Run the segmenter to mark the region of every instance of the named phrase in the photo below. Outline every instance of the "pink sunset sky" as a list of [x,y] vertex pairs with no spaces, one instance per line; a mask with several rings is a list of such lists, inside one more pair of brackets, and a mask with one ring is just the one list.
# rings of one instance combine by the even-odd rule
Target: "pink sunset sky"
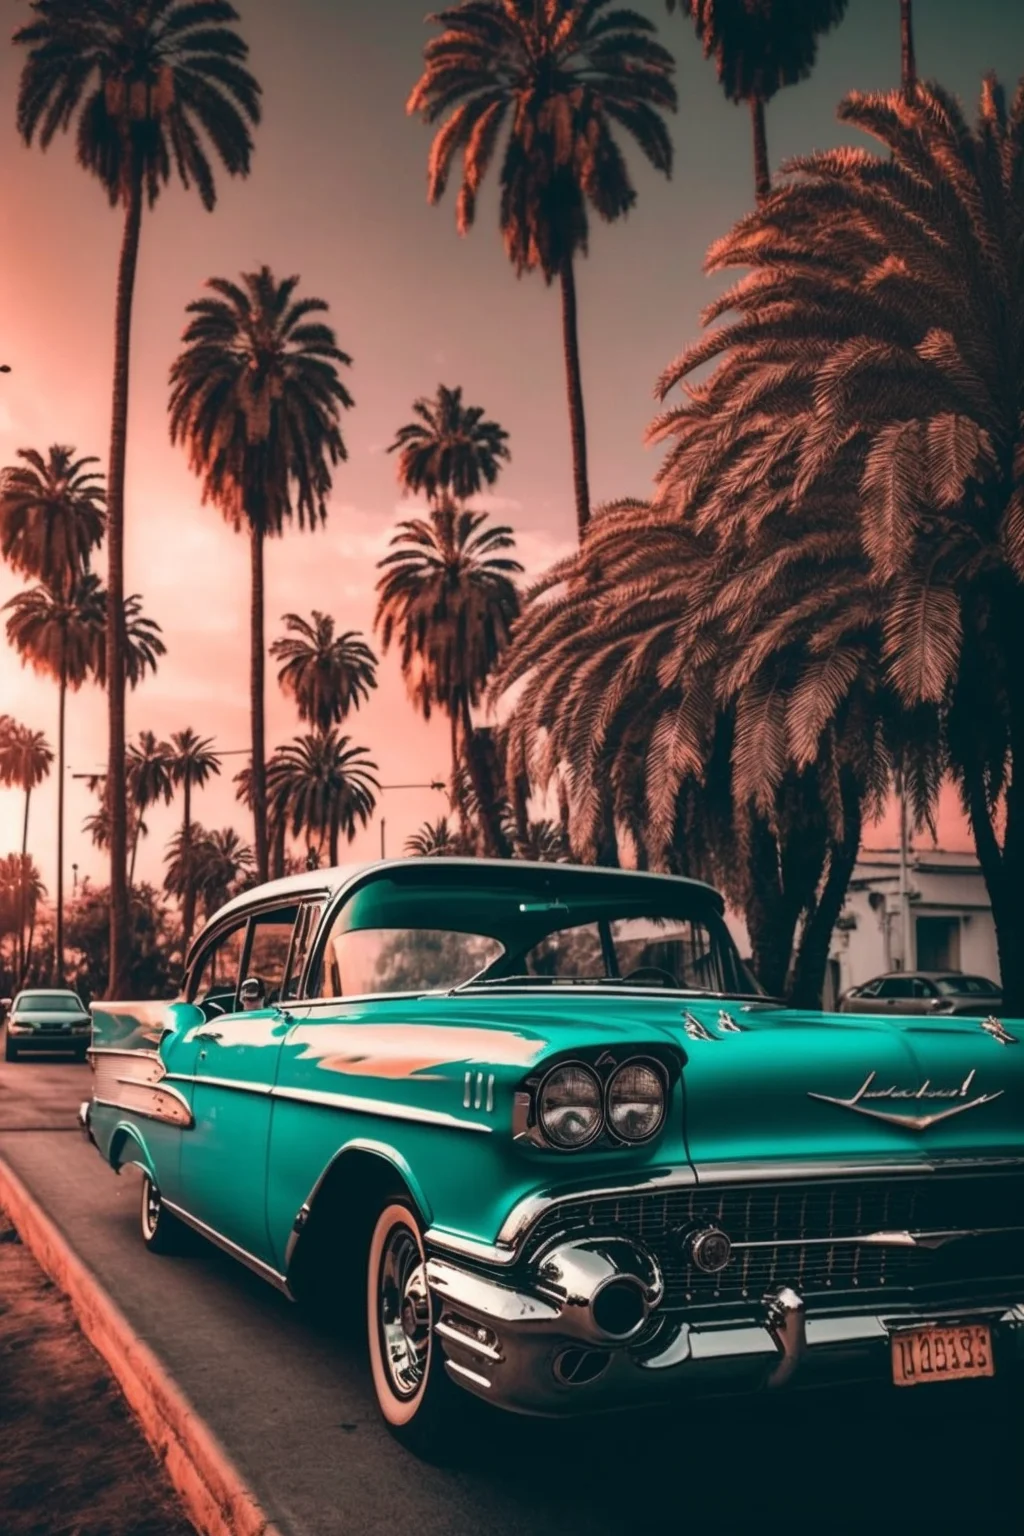
[[[293,532],[267,550],[267,630],[273,639],[283,612],[325,609],[345,628],[371,630],[377,564],[397,519],[415,509],[400,500],[388,446],[416,396],[455,384],[509,430],[512,459],[487,507],[515,528],[522,563],[534,574],[571,548],[574,528],[557,296],[538,277],[516,282],[498,237],[493,187],[469,239],[456,236],[453,201],[431,210],[424,199],[428,130],[403,115],[426,35],[421,0],[237,0],[266,105],[250,179],[221,182],[215,214],[173,187],[144,224],[135,316],[127,506],[127,580],[162,627],[168,650],[158,673],[129,698],[129,731],[194,728],[228,751],[248,748],[248,548],[200,498],[183,456],[169,445],[166,421],[167,375],[182,332],[185,307],[211,275],[232,276],[265,262],[327,300],[340,345],[355,359],[347,380],[357,404],[343,424],[350,458],[337,472],[327,528],[312,535]],[[704,251],[750,205],[752,181],[748,115],[725,102],[687,24],[666,14],[662,0],[638,0],[679,58],[676,171],[667,186],[637,165],[638,207],[623,225],[596,229],[579,277],[582,350],[595,500],[647,493],[656,465],[643,443],[657,373],[694,334],[713,287],[700,273]],[[0,379],[0,465],[12,462],[18,447],[64,443],[105,459],[108,445],[114,281],[121,222],[60,140],[44,155],[20,145],[13,126],[20,54],[1,46],[0,360],[13,370]],[[842,140],[833,109],[846,88],[890,88],[898,81],[899,49],[897,0],[850,0],[847,19],[823,44],[813,79],[780,95],[767,114],[772,161]],[[924,0],[915,8],[919,70],[972,100],[984,70],[995,67],[1010,86],[1024,69],[1024,8],[1007,0]],[[423,724],[407,701],[396,657],[387,657],[376,696],[344,728],[376,758],[385,785],[448,777],[448,743],[444,721]],[[0,638],[0,708],[56,739],[56,687],[22,667]],[[375,855],[386,817],[388,853],[398,853],[415,826],[447,808],[441,794],[395,791],[382,794],[377,819],[352,845],[353,858]],[[89,687],[69,702],[69,773],[97,770],[105,760],[105,705],[100,691]],[[99,881],[105,862],[79,829],[95,803],[80,780],[68,780],[66,862]],[[33,797],[30,846],[52,891],[55,859],[55,779]],[[230,783],[239,755],[194,806],[204,825],[248,827]],[[160,882],[164,847],[179,818],[176,807],[151,811],[137,866],[140,878]],[[269,672],[268,735],[272,746],[300,728]],[[0,853],[20,845],[22,796],[0,790]],[[952,796],[945,798],[940,833],[945,847],[970,846]],[[893,843],[893,817],[868,835],[871,846]],[[17,578],[0,568],[0,604],[18,588]],[[28,9],[18,2],[6,7],[12,27]]]

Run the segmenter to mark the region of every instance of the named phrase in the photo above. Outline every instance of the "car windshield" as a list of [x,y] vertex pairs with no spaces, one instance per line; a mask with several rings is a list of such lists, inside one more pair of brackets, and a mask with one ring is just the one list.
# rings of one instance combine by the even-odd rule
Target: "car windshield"
[[317,991],[325,997],[508,986],[626,986],[731,996],[759,996],[758,986],[742,964],[710,891],[625,875],[583,879],[553,878],[551,889],[502,888],[504,883],[452,891],[411,888],[412,881],[381,880],[341,909],[329,932],[320,961]]
[[968,976],[937,977],[935,984],[943,995],[980,996],[996,996],[1000,991],[992,982],[982,977]]
[[34,992],[25,994],[19,997],[15,1005],[15,1012],[32,1011],[43,1011],[57,1013],[80,1013],[84,1012],[82,1002],[74,994]]

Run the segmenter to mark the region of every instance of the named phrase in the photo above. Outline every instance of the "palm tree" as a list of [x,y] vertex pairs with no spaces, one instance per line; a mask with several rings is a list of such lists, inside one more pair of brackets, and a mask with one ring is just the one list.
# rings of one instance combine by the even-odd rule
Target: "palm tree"
[[369,759],[364,748],[350,745],[350,739],[332,729],[324,733],[307,733],[278,748],[268,768],[268,789],[287,806],[293,834],[319,838],[320,852],[327,842],[331,866],[338,864],[340,834],[351,843],[358,825],[365,827],[373,814],[379,784],[376,764]]
[[311,722],[322,733],[343,721],[377,686],[375,654],[358,633],[351,630],[336,635],[334,618],[314,609],[311,622],[294,613],[284,614],[283,621],[290,634],[278,638],[271,645],[269,654],[282,663],[277,675],[282,690],[296,700],[300,719]]
[[243,841],[233,828],[212,831],[204,837],[200,852],[199,886],[205,915],[208,919],[233,895],[249,886],[255,878],[255,865],[253,849]]
[[182,938],[183,954],[187,954],[194,927],[196,890],[194,882],[188,878],[190,853],[192,844],[192,791],[206,785],[211,776],[220,774],[221,761],[213,748],[212,738],[200,738],[190,727],[172,734],[169,744],[169,768],[172,784],[183,791],[183,815],[180,836],[180,853],[184,878],[178,893],[182,903]]
[[[10,787],[18,787],[24,792],[25,798],[20,869],[25,872],[29,868],[28,848],[29,813],[32,792],[48,775],[54,760],[54,755],[42,732],[14,723],[7,731],[0,748],[0,783]],[[24,975],[25,961],[24,936],[27,919],[25,903],[28,887],[24,878],[21,885],[22,901],[20,910],[19,947],[19,974]]]
[[[268,787],[267,816],[270,878],[279,879],[289,872],[290,857],[286,850],[288,834],[288,806],[287,793],[282,791],[279,778],[274,771],[278,753],[276,749],[267,762],[268,781],[275,787]],[[252,812],[252,779],[251,766],[247,764],[233,776],[236,787],[236,799]]]
[[25,854],[12,853],[0,857],[0,937],[6,932],[14,934],[12,961],[16,967],[19,981],[24,979],[31,950],[31,938],[26,945],[26,927],[31,936],[38,907],[46,896],[46,890],[34,861]]
[[55,950],[55,971],[57,982],[63,981],[63,888],[66,695],[69,688],[76,693],[88,678],[97,674],[104,622],[103,606],[98,599],[96,577],[80,576],[73,586],[63,584],[54,590],[43,584],[17,594],[5,606],[9,613],[6,628],[8,641],[36,671],[55,678],[58,684],[58,782]]
[[230,896],[250,883],[254,873],[253,851],[231,827],[220,831],[209,831],[194,822],[187,848],[183,840],[183,829],[179,829],[169,843],[165,859],[167,866],[164,889],[183,903],[190,891],[201,903],[204,915],[208,920]]
[[714,57],[720,84],[730,102],[749,102],[752,115],[756,195],[761,200],[772,190],[765,123],[765,106],[782,87],[807,79],[816,61],[818,37],[840,22],[845,12],[847,0],[746,0],[741,4],[722,4],[720,0],[666,0],[667,8],[692,20],[706,58]]
[[433,400],[423,396],[413,403],[416,419],[400,428],[387,452],[399,452],[398,477],[405,493],[424,494],[431,504],[463,503],[496,482],[503,463],[510,459],[507,432],[495,421],[484,419],[483,408],[463,406],[461,386],[452,389],[440,384]]
[[526,827],[514,837],[514,857],[535,862],[567,862],[571,857],[564,832],[559,824],[548,819],[528,820]]
[[62,592],[88,567],[92,551],[101,544],[105,525],[105,499],[102,477],[89,467],[99,462],[95,457],[75,458],[75,449],[56,445],[50,448],[46,459],[34,449],[19,449],[18,456],[25,463],[0,470],[0,554],[17,572],[41,580],[53,590]]
[[[83,819],[82,829],[90,838],[94,846],[105,851],[109,851],[111,835],[111,819],[105,791],[105,783],[101,777],[98,790],[100,802],[96,810]],[[133,847],[140,838],[148,835],[148,828],[139,809],[134,803],[130,803],[127,809],[126,822],[129,834],[129,842]]]
[[354,404],[338,372],[352,360],[338,348],[333,328],[316,318],[329,308],[321,298],[297,298],[298,277],[278,281],[266,266],[253,273],[243,274],[239,285],[217,277],[207,282],[212,296],[193,301],[181,353],[171,369],[170,425],[172,442],[185,444],[193,471],[202,478],[204,500],[212,500],[235,529],[249,530],[251,566],[251,656],[252,788],[257,869],[261,880],[268,878],[268,858],[264,711],[264,540],[281,534],[294,515],[301,527],[314,528],[325,520],[333,467],[348,456],[340,428],[341,412]]
[[675,110],[674,57],[655,40],[655,24],[635,11],[613,7],[609,0],[466,0],[429,18],[443,29],[424,46],[425,69],[408,100],[407,110],[432,124],[444,119],[435,136],[429,160],[428,200],[436,204],[444,194],[456,155],[463,153],[463,178],[457,204],[458,231],[465,234],[474,222],[478,192],[508,123],[501,166],[500,225],[507,253],[518,275],[539,269],[548,283],[559,280],[578,526],[581,536],[590,517],[586,438],[577,320],[575,259],[587,253],[590,210],[608,223],[626,215],[637,198],[615,130],[622,129],[656,170],[670,175],[673,148],[662,113]]
[[[55,946],[55,966],[59,979],[63,974],[63,872],[65,724],[67,689],[77,692],[90,677],[102,683],[106,675],[106,623],[107,595],[94,573],[82,573],[73,584],[55,590],[43,584],[18,594],[4,606],[11,612],[6,626],[8,640],[36,671],[55,678],[58,684],[58,817]],[[159,625],[142,614],[140,596],[132,593],[125,603],[126,672],[133,689],[149,670],[155,671],[158,657],[165,652]]]
[[471,750],[473,731],[471,710],[478,703],[520,609],[515,577],[524,568],[505,551],[515,549],[512,529],[504,525],[487,526],[487,514],[446,506],[432,509],[428,518],[402,521],[390,542],[391,552],[379,562],[378,605],[375,620],[385,654],[394,638],[398,642],[402,670],[410,697],[428,720],[435,705],[449,715],[454,783],[458,775],[461,739],[480,808],[485,850],[490,856],[506,856],[508,848],[498,815],[477,770],[477,757]]
[[405,853],[410,856],[421,857],[449,857],[469,854],[472,850],[467,846],[465,838],[459,830],[451,825],[447,817],[442,816],[433,822],[425,821],[405,842]]
[[972,130],[957,102],[937,87],[918,86],[909,104],[902,93],[848,97],[839,110],[842,121],[877,138],[890,158],[851,148],[809,155],[795,165],[795,177],[711,251],[710,267],[750,269],[711,312],[729,318],[667,371],[663,389],[711,361],[719,366],[674,413],[682,435],[712,406],[730,426],[732,484],[748,478],[752,518],[769,498],[799,503],[817,484],[845,478],[858,494],[861,555],[883,603],[880,650],[885,679],[906,712],[939,711],[949,765],[967,811],[992,905],[1008,1014],[1024,1010],[1024,773],[1024,679],[1017,658],[1024,653],[1024,459],[1020,451],[1020,401],[1024,394],[1024,316],[1016,299],[1024,257],[1024,91],[1009,110],[996,81],[983,86],[978,127]]
[[110,997],[121,997],[127,981],[129,930],[125,804],[125,752],[124,507],[132,307],[144,204],[152,208],[175,169],[185,190],[194,184],[206,210],[215,207],[214,160],[231,175],[248,175],[253,145],[250,129],[260,118],[260,88],[245,67],[248,47],[234,28],[239,16],[228,0],[114,0],[30,0],[34,18],[15,32],[14,41],[28,49],[19,87],[16,127],[27,145],[37,139],[44,151],[58,133],[76,127],[78,163],[99,180],[112,207],[121,207],[124,219],[116,297],[111,441],[108,471],[108,590],[109,726],[108,769],[112,784]]
[[171,750],[169,743],[158,741],[153,731],[141,731],[137,742],[129,745],[127,753],[127,773],[130,801],[134,811],[129,872],[128,877],[129,890],[133,885],[139,837],[144,833],[143,817],[148,807],[162,800],[166,805],[172,801],[174,792]]
[[[127,683],[134,690],[143,680],[147,672],[156,672],[159,658],[166,653],[160,624],[143,614],[141,595],[132,592],[124,600],[124,618],[122,623],[124,672]],[[107,617],[108,593],[92,575],[85,577],[86,582],[95,584],[96,598],[104,613],[104,628],[100,635],[97,662],[97,679],[102,685],[108,681],[107,648],[109,636],[109,621]]]

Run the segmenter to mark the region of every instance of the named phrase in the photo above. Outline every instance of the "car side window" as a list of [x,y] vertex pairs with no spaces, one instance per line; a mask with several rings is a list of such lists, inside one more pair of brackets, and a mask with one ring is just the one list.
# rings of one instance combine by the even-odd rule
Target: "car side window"
[[881,984],[879,981],[875,981],[856,989],[855,995],[860,997],[869,998],[873,998],[879,995]]
[[282,989],[282,1000],[293,1000],[299,997],[299,989],[307,956],[318,929],[324,908],[324,901],[314,901],[305,903],[300,910],[296,926],[288,975]]
[[200,956],[192,969],[187,995],[189,1001],[200,1007],[207,1017],[233,1011],[240,977],[240,964],[247,927],[247,918],[243,917],[234,925],[218,934]]
[[904,999],[914,996],[914,984],[911,979],[903,977],[893,977],[882,982],[879,991],[879,996],[886,998]]
[[913,996],[918,999],[932,998],[935,994],[935,989],[928,983],[920,979],[915,979],[913,983]]
[[299,908],[294,904],[287,907],[258,913],[253,916],[245,966],[245,980],[254,979],[262,983],[261,1006],[272,1006],[280,1002],[285,983]]

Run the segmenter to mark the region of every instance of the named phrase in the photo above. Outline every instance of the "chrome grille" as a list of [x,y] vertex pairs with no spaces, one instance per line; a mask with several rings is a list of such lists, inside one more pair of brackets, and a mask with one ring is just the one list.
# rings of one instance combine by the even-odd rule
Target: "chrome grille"
[[[593,1198],[561,1204],[547,1211],[529,1236],[528,1257],[559,1234],[595,1230],[626,1233],[642,1241],[660,1263],[666,1283],[665,1307],[686,1309],[741,1307],[777,1285],[791,1285],[807,1298],[844,1297],[844,1305],[877,1305],[880,1297],[909,1300],[923,1290],[958,1302],[1011,1293],[1014,1282],[1024,1282],[1024,1233],[958,1240],[933,1250],[840,1241],[885,1231],[954,1231],[1024,1225],[1024,1175],[1006,1174],[950,1175],[697,1188]],[[729,1265],[718,1274],[704,1274],[691,1264],[685,1234],[710,1223],[722,1227],[735,1246]]]

